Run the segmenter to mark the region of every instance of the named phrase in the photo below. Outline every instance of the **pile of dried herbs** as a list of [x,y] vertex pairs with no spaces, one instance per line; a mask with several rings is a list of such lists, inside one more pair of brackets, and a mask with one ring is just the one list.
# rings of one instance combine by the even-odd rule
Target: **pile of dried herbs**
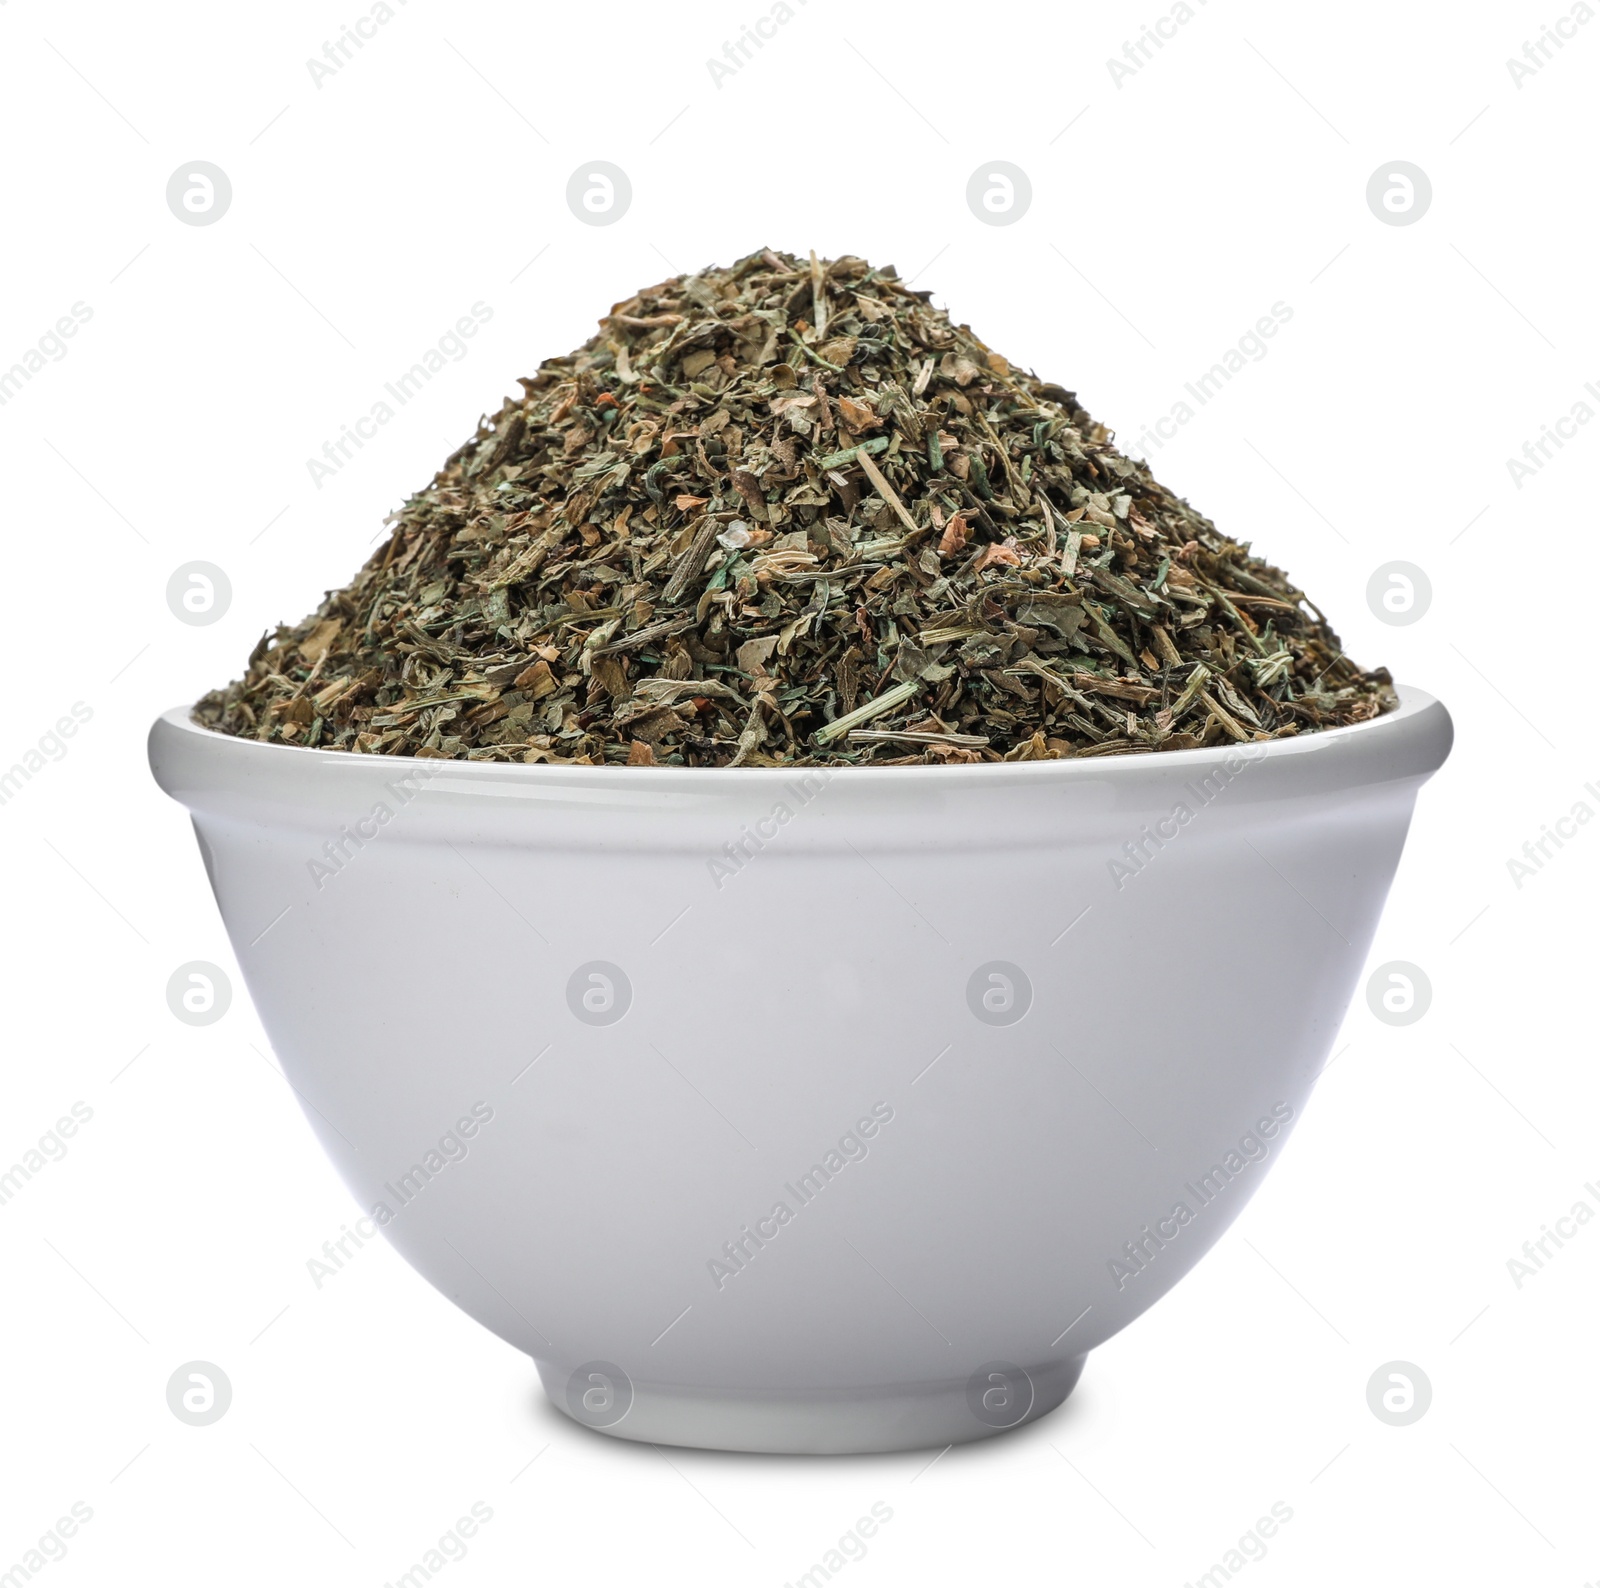
[[1302,592],[1120,454],[1072,393],[1018,370],[886,270],[852,257],[810,261],[765,249],[728,268],[672,279],[616,306],[581,350],[548,362],[391,520],[393,533],[346,589],[330,593],[312,617],[257,644],[244,679],[200,701],[196,720],[228,734],[372,754],[586,764],[741,766],[992,761],[1143,752],[1259,739],[1363,721],[1395,703],[1387,671],[1361,671]]

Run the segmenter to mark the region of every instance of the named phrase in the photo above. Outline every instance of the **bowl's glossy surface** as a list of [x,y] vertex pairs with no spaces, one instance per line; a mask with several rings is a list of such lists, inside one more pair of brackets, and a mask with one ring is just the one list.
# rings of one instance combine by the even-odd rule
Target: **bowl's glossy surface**
[[1218,1237],[1273,1162],[1332,1045],[1399,858],[1417,789],[1449,753],[1451,723],[1437,700],[1404,690],[1399,711],[1360,726],[1267,743],[1156,755],[985,766],[814,771],[573,768],[364,757],[223,738],[170,711],[151,730],[150,760],[161,787],[190,808],[219,905],[259,1014],[325,1148],[373,1221],[428,1281],[535,1360],[552,1400],[575,1418],[627,1438],[734,1449],[819,1452],[897,1449],[977,1438],[1044,1414],[1065,1398],[1090,1351],[1165,1293]]

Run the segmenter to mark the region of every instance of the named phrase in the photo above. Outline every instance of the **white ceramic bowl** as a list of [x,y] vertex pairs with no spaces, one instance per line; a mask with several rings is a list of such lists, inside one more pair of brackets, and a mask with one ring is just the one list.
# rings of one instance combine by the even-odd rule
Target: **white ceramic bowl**
[[1440,702],[1406,689],[1399,711],[1358,726],[1238,748],[1020,764],[818,771],[579,768],[393,759],[261,744],[206,732],[175,709],[153,725],[150,762],[163,789],[190,808],[218,904],[261,1019],[322,1143],[373,1222],[421,1274],[480,1322],[535,1359],[548,1394],[570,1416],[624,1438],[737,1450],[831,1452],[902,1449],[978,1438],[1050,1412],[1073,1387],[1087,1352],[1152,1304],[1216,1241],[1281,1150],[1341,1022],[1399,858],[1418,788],[1448,755],[1452,726]]

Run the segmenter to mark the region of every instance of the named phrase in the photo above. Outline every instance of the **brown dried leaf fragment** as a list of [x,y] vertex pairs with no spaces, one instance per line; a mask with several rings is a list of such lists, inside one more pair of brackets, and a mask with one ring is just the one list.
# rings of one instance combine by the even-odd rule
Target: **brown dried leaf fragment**
[[946,525],[937,549],[939,557],[944,558],[952,556],[964,549],[968,540],[969,526],[963,514],[957,513],[951,517]]

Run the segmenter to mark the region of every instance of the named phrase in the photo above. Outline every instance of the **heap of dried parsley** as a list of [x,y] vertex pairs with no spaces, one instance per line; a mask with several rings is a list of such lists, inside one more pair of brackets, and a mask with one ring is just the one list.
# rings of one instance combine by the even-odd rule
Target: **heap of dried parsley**
[[391,520],[393,533],[346,589],[330,593],[312,617],[257,644],[244,679],[201,700],[196,720],[228,734],[360,753],[587,764],[742,766],[990,761],[1145,752],[1268,738],[1365,720],[1395,703],[1387,671],[1361,671],[1302,592],[1121,455],[1070,392],[1017,369],[895,276],[851,256],[821,262],[763,249],[728,267],[671,279],[617,306],[575,354],[549,361]]

